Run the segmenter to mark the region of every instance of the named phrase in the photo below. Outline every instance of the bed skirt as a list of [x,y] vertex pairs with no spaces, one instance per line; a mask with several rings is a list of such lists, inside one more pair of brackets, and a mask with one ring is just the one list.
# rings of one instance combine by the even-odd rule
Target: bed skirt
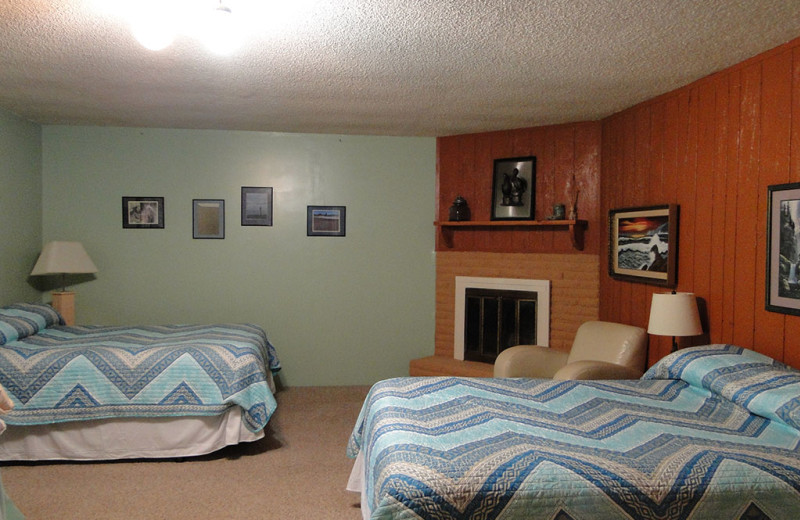
[[254,441],[264,437],[263,430],[252,432],[245,427],[239,407],[233,406],[224,415],[162,418],[132,418],[68,422],[44,425],[24,426],[9,425],[0,439],[0,461],[61,460],[106,460],[148,458],[170,458],[203,455],[233,444]]
[[365,485],[364,487],[365,472],[363,452],[359,451],[354,462],[352,470],[347,483],[346,490],[352,492],[359,493],[362,516],[363,520],[369,520],[370,516],[371,516],[368,504],[366,500]]

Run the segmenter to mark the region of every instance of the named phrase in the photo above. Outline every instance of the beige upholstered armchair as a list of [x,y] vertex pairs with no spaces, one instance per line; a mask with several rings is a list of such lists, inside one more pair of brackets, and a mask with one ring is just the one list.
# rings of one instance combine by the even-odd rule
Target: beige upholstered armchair
[[590,321],[582,324],[577,331],[571,350],[567,352],[534,345],[521,345],[510,347],[499,354],[494,365],[494,377],[521,377],[567,379],[638,379],[645,370],[647,338],[644,328],[622,324],[599,321]]

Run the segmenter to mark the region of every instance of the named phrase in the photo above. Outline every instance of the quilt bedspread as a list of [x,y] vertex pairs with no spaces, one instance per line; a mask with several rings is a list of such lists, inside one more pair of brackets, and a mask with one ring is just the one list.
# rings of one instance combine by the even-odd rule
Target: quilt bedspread
[[54,326],[0,347],[0,382],[14,402],[15,410],[3,418],[10,425],[26,425],[102,418],[207,415],[221,414],[231,406],[241,406],[246,427],[254,432],[263,428],[277,405],[269,385],[268,371],[276,372],[281,368],[275,350],[260,327],[247,324],[217,324],[213,325],[171,325],[138,327]]
[[733,402],[679,379],[574,382],[530,379],[487,379],[429,377],[390,379],[372,386],[348,444],[348,456],[364,456],[364,499],[372,519],[407,518],[440,519],[681,519],[800,518],[800,431],[755,414]]

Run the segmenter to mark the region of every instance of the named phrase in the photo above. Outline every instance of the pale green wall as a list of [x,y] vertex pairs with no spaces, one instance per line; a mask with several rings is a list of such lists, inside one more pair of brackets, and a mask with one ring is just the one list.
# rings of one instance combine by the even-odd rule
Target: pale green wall
[[5,111],[0,110],[0,260],[0,306],[12,303],[36,301],[40,300],[40,292],[28,283],[28,276],[38,256],[41,246],[41,126],[23,120]]
[[[407,375],[409,359],[431,354],[434,340],[435,269],[434,260],[435,139],[416,138],[286,134],[247,132],[48,126],[43,127],[43,239],[81,240],[100,271],[93,280],[71,286],[77,293],[77,322],[97,324],[246,321],[263,325],[283,361],[282,383],[290,386],[368,384],[386,377]],[[121,196],[165,196],[165,230],[122,229]],[[192,198],[224,198],[227,207],[225,240],[192,239]],[[269,186],[274,188],[274,227],[240,227],[240,187]],[[347,207],[347,237],[306,237],[306,205],[343,205]]]

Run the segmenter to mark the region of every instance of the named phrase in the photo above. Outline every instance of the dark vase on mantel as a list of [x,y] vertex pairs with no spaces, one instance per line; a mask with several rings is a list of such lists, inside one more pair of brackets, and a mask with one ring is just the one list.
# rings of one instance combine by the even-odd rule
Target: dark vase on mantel
[[469,221],[471,217],[471,212],[466,200],[459,195],[454,201],[452,205],[449,210],[449,221]]

